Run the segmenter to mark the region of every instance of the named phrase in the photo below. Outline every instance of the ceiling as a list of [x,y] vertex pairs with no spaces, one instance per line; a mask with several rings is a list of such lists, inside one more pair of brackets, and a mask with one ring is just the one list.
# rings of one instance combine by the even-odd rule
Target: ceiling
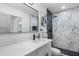
[[3,4],[17,9],[25,13],[31,14],[37,16],[38,12],[27,5],[23,3],[5,3]]
[[49,9],[52,13],[60,12],[61,11],[66,10],[77,7],[79,6],[79,3],[42,3],[42,5]]

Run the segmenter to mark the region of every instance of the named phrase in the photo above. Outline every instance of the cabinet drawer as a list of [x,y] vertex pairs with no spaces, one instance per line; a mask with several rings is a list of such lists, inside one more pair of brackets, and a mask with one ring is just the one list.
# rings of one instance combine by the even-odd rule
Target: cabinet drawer
[[45,50],[47,51],[43,51],[45,52],[40,55],[42,56],[49,56],[50,54],[50,50],[49,52],[50,49]]
[[51,42],[48,43],[38,49],[38,52],[37,52],[39,56],[43,55],[46,51],[49,51],[47,50],[51,48]]

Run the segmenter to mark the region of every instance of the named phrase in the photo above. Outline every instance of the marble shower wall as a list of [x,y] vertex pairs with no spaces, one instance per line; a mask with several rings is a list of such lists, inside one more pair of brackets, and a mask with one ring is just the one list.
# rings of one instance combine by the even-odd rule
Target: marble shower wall
[[59,17],[53,18],[53,32],[54,38],[53,45],[57,47],[69,50],[77,52],[79,52],[79,8],[75,8],[75,9],[70,10],[63,12],[62,12],[56,15]]

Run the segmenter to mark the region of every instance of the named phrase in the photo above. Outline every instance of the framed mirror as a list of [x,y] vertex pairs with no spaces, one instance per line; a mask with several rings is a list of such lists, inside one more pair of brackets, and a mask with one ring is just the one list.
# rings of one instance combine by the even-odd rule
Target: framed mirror
[[0,6],[0,33],[21,33],[34,32],[38,32],[38,11],[36,10],[24,3],[1,3]]

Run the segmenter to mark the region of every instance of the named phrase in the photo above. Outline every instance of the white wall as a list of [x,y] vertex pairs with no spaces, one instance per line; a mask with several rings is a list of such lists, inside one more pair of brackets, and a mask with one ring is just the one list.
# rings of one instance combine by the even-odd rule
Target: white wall
[[26,14],[24,15],[25,17],[21,18],[25,20],[22,20],[22,32],[30,32],[30,15]]
[[10,31],[10,16],[2,13],[0,13],[0,33],[9,33]]

